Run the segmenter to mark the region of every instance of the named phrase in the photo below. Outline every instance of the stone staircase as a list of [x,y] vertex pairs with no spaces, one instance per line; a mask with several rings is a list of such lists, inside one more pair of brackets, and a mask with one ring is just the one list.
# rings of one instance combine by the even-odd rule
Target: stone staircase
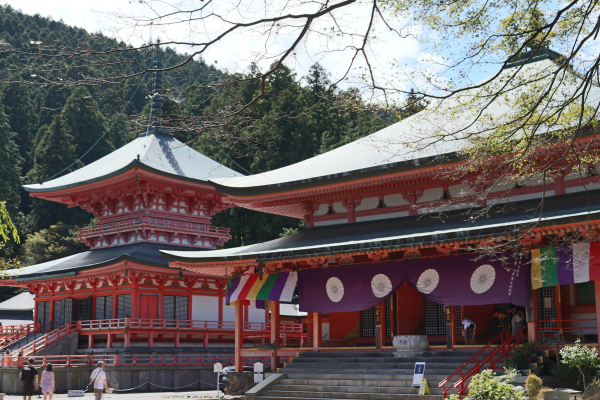
[[12,353],[18,350],[22,347],[31,342],[32,342],[46,334],[45,332],[40,332],[36,333],[31,333],[22,337],[17,340],[13,341],[4,347],[0,348],[0,354],[6,354],[6,352]]
[[[280,369],[279,373],[286,374],[285,378],[274,384],[258,395],[260,399],[271,400],[298,399],[308,400],[317,399],[359,399],[392,400],[443,399],[443,392],[438,383],[454,372],[472,357],[477,351],[425,351],[422,356],[395,358],[391,352],[350,352],[304,352]],[[418,395],[418,388],[412,388],[412,382],[415,362],[426,362],[425,376],[431,392],[429,396]],[[457,393],[455,389],[448,393]]]

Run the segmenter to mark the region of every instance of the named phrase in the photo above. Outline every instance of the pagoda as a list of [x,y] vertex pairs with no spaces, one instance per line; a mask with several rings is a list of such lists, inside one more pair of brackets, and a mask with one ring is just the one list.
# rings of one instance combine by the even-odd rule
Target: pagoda
[[[206,270],[200,273],[171,268],[158,250],[215,249],[230,239],[229,229],[211,226],[211,219],[216,213],[231,207],[207,180],[215,178],[240,177],[238,173],[218,163],[174,138],[163,125],[163,86],[160,60],[154,63],[151,111],[148,127],[139,137],[108,155],[73,172],[49,181],[25,186],[26,190],[34,197],[85,209],[96,217],[98,223],[79,229],[78,239],[90,247],[89,251],[12,271],[1,285],[27,288],[35,297],[34,319],[39,330],[73,329],[74,320],[80,336],[87,336],[88,348],[103,347],[128,347],[131,341],[143,341],[153,348],[155,338],[168,346],[179,346],[179,340],[195,341],[202,340],[206,348],[210,331],[218,331],[220,340],[225,330],[224,321],[233,320],[224,310],[224,296],[227,279],[225,269]],[[101,329],[89,322],[94,320],[121,321],[114,326],[105,323]],[[265,312],[247,316],[248,321],[264,322]],[[204,332],[191,324],[191,320],[211,321],[203,325]],[[170,324],[142,322],[171,320]],[[36,353],[14,348],[26,355]]]

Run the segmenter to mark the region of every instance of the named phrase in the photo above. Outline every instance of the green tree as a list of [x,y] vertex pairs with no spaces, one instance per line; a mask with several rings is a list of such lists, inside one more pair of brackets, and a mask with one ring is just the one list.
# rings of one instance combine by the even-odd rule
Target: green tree
[[580,339],[577,339],[574,345],[566,346],[562,349],[560,351],[562,362],[567,365],[578,369],[583,383],[584,391],[587,387],[585,369],[595,367],[600,363],[598,352],[595,347],[591,347],[581,344]]
[[14,140],[16,135],[11,129],[9,124],[9,120],[2,105],[0,103],[0,201],[6,202],[6,207],[13,219],[18,212],[20,201],[20,197],[19,193],[21,182],[21,164],[23,160],[19,154],[19,150]]
[[58,259],[82,252],[87,251],[87,246],[79,241],[76,237],[77,231],[74,226],[59,223],[28,236],[23,246],[24,250],[24,261],[26,265],[37,264]]
[[[76,158],[80,158],[87,152],[82,162],[86,163],[90,163],[114,151],[114,147],[107,136],[102,137],[107,128],[105,120],[99,109],[97,104],[85,86],[81,86],[74,90],[73,93],[69,96],[61,114],[67,132],[74,138]],[[99,140],[98,144],[94,144]]]
[[44,98],[42,107],[40,112],[39,123],[40,126],[51,124],[55,115],[60,114],[70,94],[70,90],[66,88],[60,88],[52,86],[47,91]]
[[34,107],[27,85],[15,83],[2,85],[4,110],[7,116],[11,131],[15,133],[14,140],[19,148],[19,152],[24,161],[23,164],[23,170],[28,171],[32,164],[28,156],[31,150],[34,132],[37,126],[37,115],[35,114]]

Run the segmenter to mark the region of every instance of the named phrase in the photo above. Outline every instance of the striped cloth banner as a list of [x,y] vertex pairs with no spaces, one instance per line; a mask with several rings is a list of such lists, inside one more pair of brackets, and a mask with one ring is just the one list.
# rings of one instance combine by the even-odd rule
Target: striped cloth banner
[[570,245],[554,246],[533,250],[531,252],[531,272],[532,288],[537,289],[543,287],[549,287],[600,280],[600,242],[585,243]]
[[292,300],[293,295],[297,282],[297,272],[282,272],[271,274],[263,274],[263,279],[259,281],[259,274],[246,275],[239,278],[230,278],[227,288],[226,295],[226,304],[230,305],[237,301],[251,302],[256,301],[256,308],[266,308],[259,301],[284,301],[288,302]]

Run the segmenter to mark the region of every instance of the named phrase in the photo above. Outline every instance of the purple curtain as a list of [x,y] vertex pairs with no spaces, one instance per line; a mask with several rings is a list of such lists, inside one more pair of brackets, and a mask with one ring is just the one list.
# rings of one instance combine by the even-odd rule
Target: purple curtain
[[344,312],[365,310],[383,301],[393,294],[405,280],[427,298],[444,305],[477,305],[501,303],[510,303],[521,306],[528,306],[530,294],[530,265],[529,254],[524,254],[520,260],[516,261],[511,257],[501,260],[485,257],[476,261],[474,256],[464,256],[411,260],[378,264],[367,264],[321,269],[298,271],[299,306],[302,312]]

